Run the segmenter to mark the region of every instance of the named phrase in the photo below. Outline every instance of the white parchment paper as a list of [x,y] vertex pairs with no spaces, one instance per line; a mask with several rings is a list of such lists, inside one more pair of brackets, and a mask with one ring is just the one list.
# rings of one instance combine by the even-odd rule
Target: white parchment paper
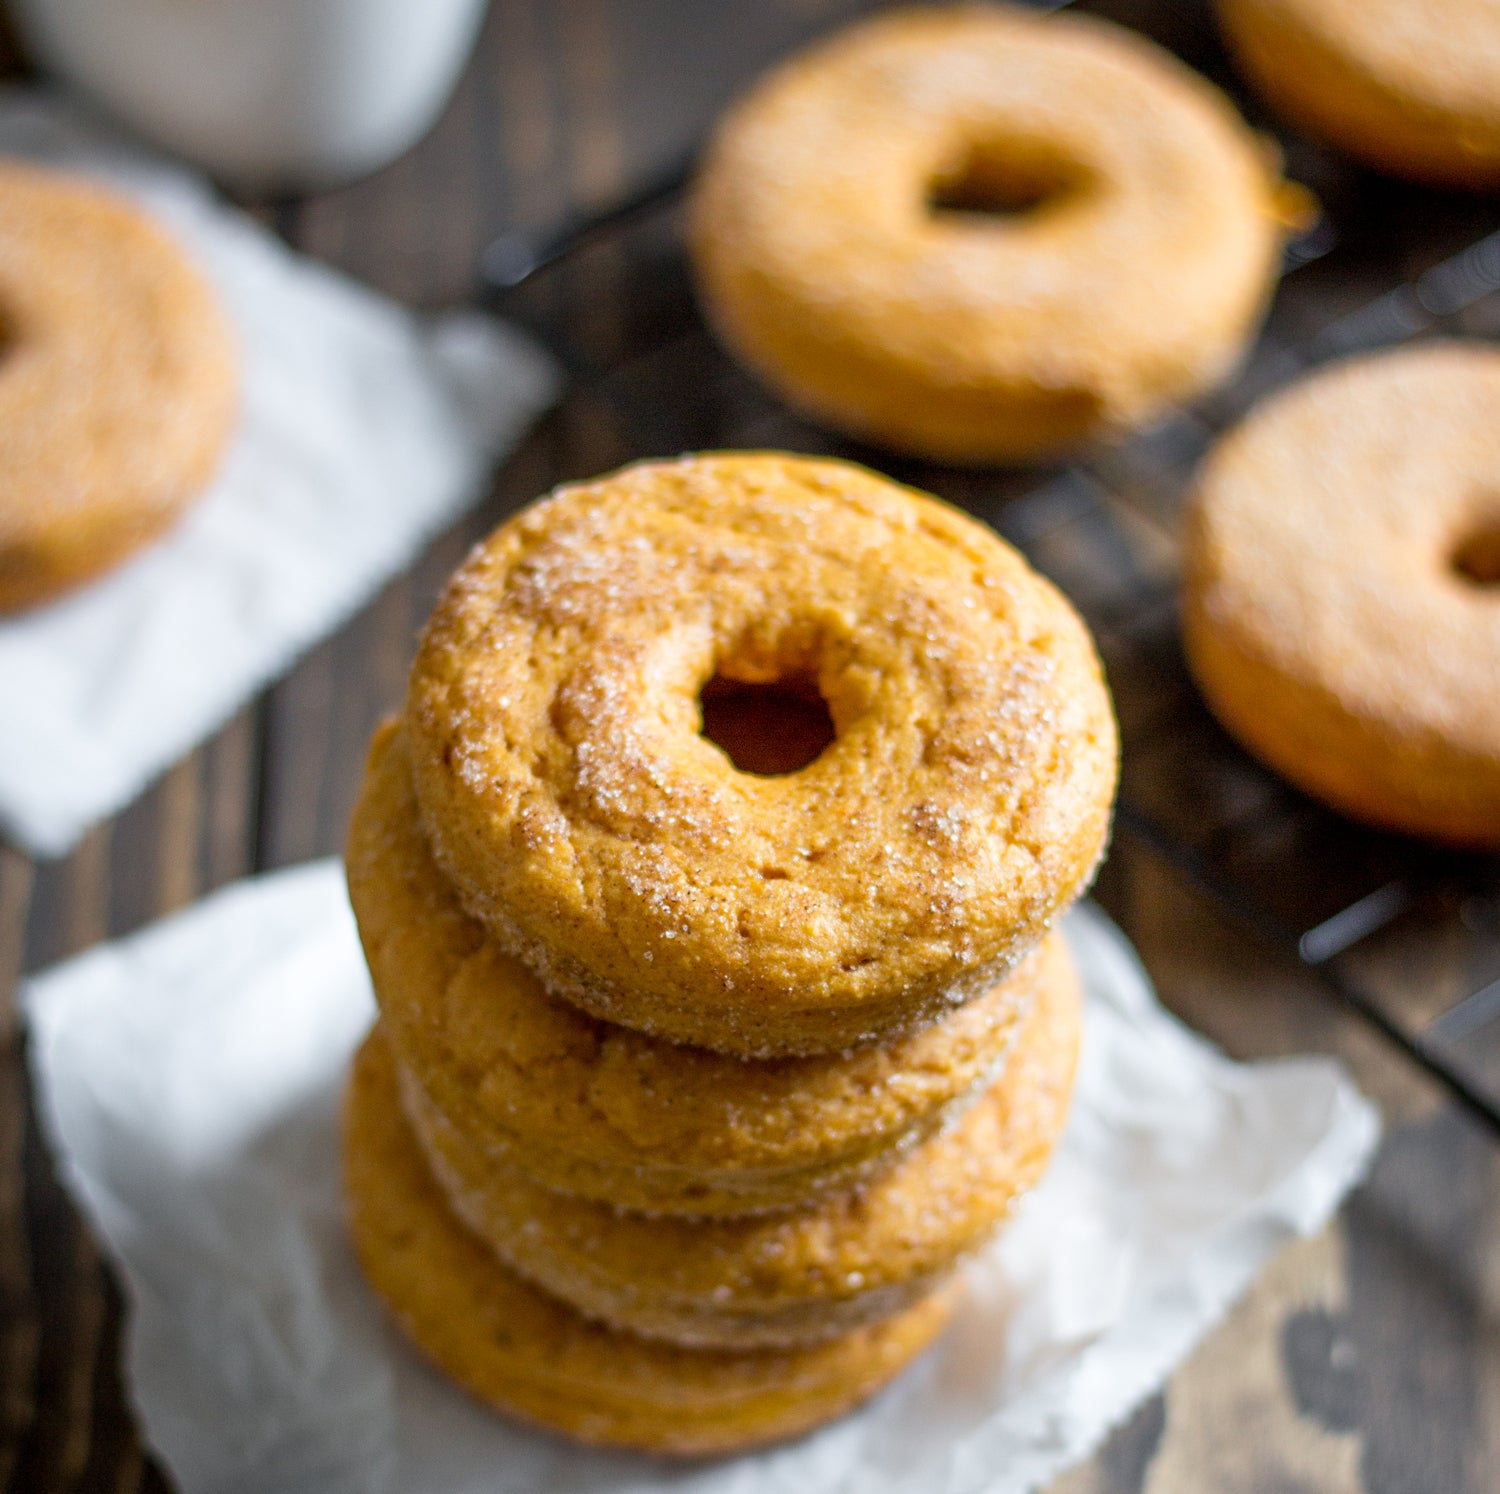
[[60,854],[94,822],[118,809],[411,559],[423,542],[483,494],[486,472],[555,395],[556,374],[546,357],[514,330],[474,313],[424,319],[300,255],[251,220],[221,204],[194,173],[113,139],[48,96],[14,89],[0,93],[0,151],[88,172],[142,201],[188,248],[214,283],[236,326],[242,359],[242,406],[237,432],[211,488],[171,533],[115,572],[45,609],[0,621],[0,697],[7,703],[0,735],[0,831],[35,853]]
[[427,1369],[389,1327],[363,1286],[340,1228],[335,1112],[342,1074],[374,1011],[338,864],[323,862],[236,885],[128,940],[99,947],[27,983],[22,993],[43,1120],[66,1179],[122,1273],[130,1309],[126,1351],[131,1392],[151,1442],[186,1494],[638,1494],[1022,1494],[1082,1457],[1190,1351],[1280,1243],[1319,1230],[1366,1167],[1379,1135],[1376,1115],[1332,1060],[1312,1058],[1246,1066],[1231,1062],[1163,1012],[1127,942],[1099,911],[1083,905],[1065,923],[1087,990],[1084,1050],[1071,1122],[1049,1174],[1006,1233],[968,1268],[966,1301],[937,1348],[865,1409],[793,1445],[732,1461],[684,1466],[581,1450],[492,1416]]

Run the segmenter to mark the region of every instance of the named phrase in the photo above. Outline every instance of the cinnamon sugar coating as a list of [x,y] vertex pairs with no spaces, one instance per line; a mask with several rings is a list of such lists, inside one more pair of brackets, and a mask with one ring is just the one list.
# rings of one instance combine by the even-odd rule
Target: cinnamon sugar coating
[[743,1061],[604,1024],[555,997],[465,913],[432,858],[418,821],[404,741],[394,721],[379,730],[352,820],[346,858],[351,894],[389,1041],[469,1150],[522,1170],[546,1186],[622,1207],[656,1213],[737,1214],[787,1207],[859,1181],[932,1132],[989,1079],[1007,1054],[1038,989],[1066,958],[1054,935],[1002,985],[912,1036],[843,1053],[799,1059]]
[[175,243],[136,207],[83,179],[5,159],[0,162],[0,525],[0,613],[49,601],[112,567],[163,531],[206,484],[220,457],[236,409],[237,363],[231,332],[210,288]]
[[494,1408],[580,1440],[679,1455],[722,1454],[795,1436],[867,1399],[928,1344],[948,1317],[952,1294],[940,1291],[889,1319],[815,1346],[736,1352],[688,1349],[601,1328],[508,1271],[451,1213],[402,1117],[393,1066],[378,1043],[370,1043],[356,1060],[344,1112],[345,1191],[350,1233],[366,1277],[408,1337],[443,1371]]
[[1500,189],[1500,7],[1491,0],[1216,0],[1221,26],[1239,62],[1265,96],[1299,127],[1381,169],[1422,182],[1491,191]]
[[1183,620],[1188,659],[1215,714],[1248,748],[1302,789],[1360,820],[1456,844],[1500,848],[1500,692],[1494,687],[1500,630],[1500,350],[1482,344],[1432,343],[1366,356],[1318,372],[1263,403],[1213,451],[1200,479],[1188,524]]
[[1135,426],[1225,377],[1254,333],[1278,276],[1282,238],[1307,201],[1279,183],[1269,149],[1250,132],[1223,94],[1166,52],[1131,32],[1087,16],[1044,16],[1017,6],[964,5],[890,11],[852,26],[773,69],[723,120],[709,149],[691,201],[690,244],[705,312],[726,345],[793,405],[832,425],[887,447],[958,463],[1013,461]]
[[521,1170],[475,1149],[413,1081],[405,1084],[408,1117],[453,1208],[514,1270],[586,1315],[627,1331],[690,1345],[733,1348],[816,1342],[890,1316],[933,1290],[961,1259],[985,1242],[1042,1174],[1067,1112],[1079,1040],[1079,995],[1061,949],[1001,1078],[953,1123],[866,1186],[809,1203],[788,1213],[737,1219],[647,1218],[550,1192]]
[[[550,990],[601,1019],[746,1058],[827,1052],[909,1031],[998,984],[1085,886],[1105,846],[1116,767],[1115,723],[1092,644],[1069,604],[993,533],[945,505],[849,464],[772,454],[715,454],[639,465],[560,492],[517,515],[476,548],[449,584],[426,629],[411,675],[405,721],[416,794],[433,852],[466,908]],[[714,676],[743,681],[810,680],[828,706],[836,738],[808,767],[773,778],[742,772],[700,730],[699,690]]]

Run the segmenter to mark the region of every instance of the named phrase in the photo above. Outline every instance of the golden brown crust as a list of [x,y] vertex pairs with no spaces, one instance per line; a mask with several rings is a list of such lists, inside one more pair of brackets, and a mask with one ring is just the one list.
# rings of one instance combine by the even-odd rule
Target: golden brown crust
[[1423,182],[1488,190],[1500,189],[1500,10],[1489,0],[1217,0],[1222,27],[1240,63],[1267,97],[1298,126],[1382,169]]
[[[1090,17],[1042,17],[1017,6],[967,5],[888,12],[819,43],[766,76],[719,126],[691,200],[690,241],[704,306],[724,342],[785,397],[817,418],[884,445],[952,462],[1006,461],[1035,456],[1101,433],[1132,427],[1227,375],[1259,321],[1277,277],[1288,206],[1268,154],[1217,89],[1145,39]],[[928,195],[946,180],[967,177],[1043,198],[1034,209],[1003,218],[932,212]]]
[[[1477,344],[1437,343],[1368,356],[1320,372],[1263,404],[1213,452],[1199,483],[1187,530],[1184,629],[1189,661],[1215,713],[1245,745],[1297,785],[1357,819],[1458,844],[1500,847],[1500,695],[1491,687],[1500,647],[1500,351]],[[1495,566],[1488,582],[1463,575],[1454,561],[1488,538]]]
[[211,290],[177,247],[139,209],[80,179],[6,160],[0,163],[0,470],[0,613],[48,601],[112,567],[166,528],[204,487],[220,457],[236,405],[236,360],[230,330]]
[[412,1081],[404,1085],[408,1117],[455,1211],[519,1274],[589,1316],[624,1330],[695,1346],[742,1348],[816,1342],[884,1318],[928,1294],[966,1256],[986,1240],[1040,1177],[1065,1120],[1079,1043],[1080,1002],[1066,959],[1053,969],[1000,1080],[952,1125],[867,1186],[778,1216],[720,1220],[645,1218],[551,1192],[515,1168],[474,1149]]
[[723,1454],[799,1435],[873,1395],[931,1341],[948,1316],[949,1295],[936,1293],[884,1322],[813,1347],[733,1352],[686,1349],[614,1332],[586,1320],[510,1272],[450,1214],[401,1115],[393,1070],[378,1044],[369,1044],[356,1062],[346,1102],[344,1122],[345,1189],[351,1237],[368,1280],[411,1340],[438,1366],[476,1396],[504,1412],[583,1441],[678,1455]]
[[686,1048],[600,1022],[544,992],[534,977],[469,918],[435,864],[420,829],[404,740],[395,721],[377,731],[363,788],[352,817],[346,861],[353,902],[389,1040],[468,1145],[516,1166],[552,1188],[651,1213],[738,1214],[805,1203],[821,1191],[850,1186],[938,1128],[955,1107],[967,1102],[1003,1060],[1041,982],[1056,981],[1067,958],[1056,935],[1001,986],[913,1036],[843,1054],[756,1062]]
[[[1067,602],[991,532],[945,505],[848,464],[769,454],[720,454],[633,466],[530,507],[476,548],[437,604],[412,670],[406,719],[416,793],[435,854],[467,908],[551,990],[608,1022],[751,1058],[828,1051],[906,1031],[991,988],[1020,961],[1089,879],[1106,841],[1116,762],[1115,724],[1091,641]],[[699,732],[698,690],[716,673],[741,680],[811,677],[828,704],[837,738],[811,765],[782,777],[745,774]]]

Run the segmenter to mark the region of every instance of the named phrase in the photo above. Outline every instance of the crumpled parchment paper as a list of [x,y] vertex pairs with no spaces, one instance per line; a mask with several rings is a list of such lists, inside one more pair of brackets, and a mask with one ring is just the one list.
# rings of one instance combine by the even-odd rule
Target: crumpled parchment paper
[[1161,1009],[1130,946],[1097,908],[1080,905],[1064,923],[1087,990],[1084,1046],[1072,1119],[1050,1172],[1004,1234],[967,1268],[967,1297],[938,1346],[866,1408],[795,1444],[725,1462],[684,1466],[578,1448],[494,1416],[429,1370],[393,1331],[364,1287],[341,1230],[335,1116],[342,1075],[375,1010],[338,864],[325,861],[235,885],[129,939],[99,947],[29,981],[22,992],[42,1116],[65,1178],[119,1269],[128,1299],[127,1374],[146,1435],[186,1494],[646,1494],[1022,1494],[1082,1457],[1184,1358],[1281,1243],[1320,1230],[1366,1167],[1379,1136],[1376,1114],[1333,1061],[1318,1057],[1249,1065],[1232,1062]]

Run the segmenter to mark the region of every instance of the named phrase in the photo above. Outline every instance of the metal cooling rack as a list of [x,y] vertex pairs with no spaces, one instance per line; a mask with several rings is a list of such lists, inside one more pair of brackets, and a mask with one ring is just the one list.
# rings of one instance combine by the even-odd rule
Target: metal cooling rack
[[[1325,205],[1322,223],[1289,250],[1288,273],[1256,350],[1235,382],[1128,441],[1066,465],[974,474],[903,460],[841,440],[791,414],[720,352],[697,316],[682,255],[678,201],[690,162],[679,163],[629,199],[545,235],[507,235],[490,246],[480,266],[486,294],[550,345],[573,374],[575,391],[631,452],[647,455],[711,448],[766,447],[848,456],[951,500],[993,526],[1065,590],[1094,630],[1115,697],[1125,748],[1117,830],[1144,840],[1242,921],[1296,954],[1344,1002],[1500,1135],[1500,858],[1460,855],[1354,825],[1296,792],[1252,760],[1213,722],[1186,673],[1176,629],[1176,528],[1190,476],[1207,445],[1262,396],[1328,359],[1442,333],[1500,340],[1500,239],[1493,205],[1373,180],[1292,137],[1282,137],[1292,177],[1310,183]],[[1148,32],[1236,93],[1251,119],[1272,127],[1236,86],[1201,7],[1138,2],[1087,6]]]

